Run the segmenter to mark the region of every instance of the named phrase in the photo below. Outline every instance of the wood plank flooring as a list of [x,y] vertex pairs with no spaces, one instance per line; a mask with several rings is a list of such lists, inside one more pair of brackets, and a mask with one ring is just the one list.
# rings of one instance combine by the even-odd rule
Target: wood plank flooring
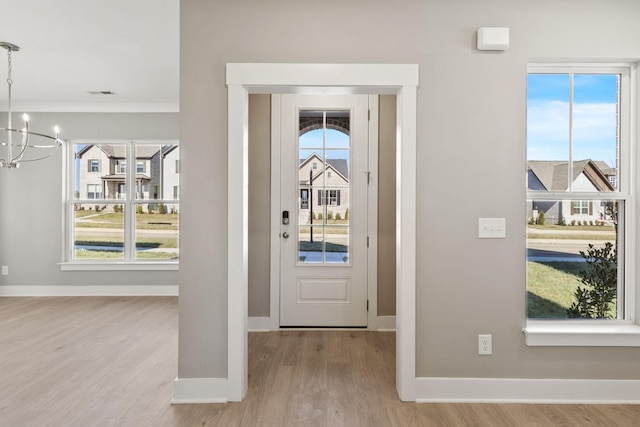
[[58,427],[125,426],[477,426],[640,426],[640,405],[413,404],[399,402],[395,391],[394,333],[360,331],[283,331],[249,334],[249,388],[245,401],[237,403],[197,405],[171,405],[172,383],[177,374],[177,297],[75,297],[71,298],[0,298],[0,427],[54,426]]

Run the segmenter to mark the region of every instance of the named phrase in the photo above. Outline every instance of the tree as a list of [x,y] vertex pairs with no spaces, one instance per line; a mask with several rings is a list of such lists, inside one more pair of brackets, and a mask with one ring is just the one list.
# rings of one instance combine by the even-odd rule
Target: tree
[[578,287],[574,294],[576,300],[567,311],[567,315],[572,318],[613,318],[611,306],[616,297],[617,287],[617,256],[615,246],[610,242],[606,242],[604,247],[599,249],[589,243],[587,251],[580,251],[580,255],[585,259],[587,267],[580,272],[580,281],[587,288]]

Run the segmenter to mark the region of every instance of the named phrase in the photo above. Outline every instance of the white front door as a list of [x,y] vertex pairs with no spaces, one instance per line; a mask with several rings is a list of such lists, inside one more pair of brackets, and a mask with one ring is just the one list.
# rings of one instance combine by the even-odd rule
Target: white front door
[[330,96],[283,95],[281,113],[281,164],[280,177],[281,199],[280,236],[281,247],[280,286],[280,325],[312,327],[367,327],[367,222],[368,150],[368,95]]

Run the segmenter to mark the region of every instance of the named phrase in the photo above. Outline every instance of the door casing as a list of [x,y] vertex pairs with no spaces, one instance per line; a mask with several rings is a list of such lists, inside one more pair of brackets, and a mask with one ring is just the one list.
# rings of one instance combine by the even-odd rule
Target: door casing
[[242,401],[248,387],[248,127],[248,93],[295,93],[328,94],[362,93],[369,94],[396,94],[397,104],[396,229],[396,387],[400,400],[415,401],[416,378],[416,321],[416,190],[417,88],[419,80],[419,66],[415,64],[314,64],[228,63],[226,69],[226,82],[228,90],[228,174],[227,299],[227,374],[226,385],[228,401]]

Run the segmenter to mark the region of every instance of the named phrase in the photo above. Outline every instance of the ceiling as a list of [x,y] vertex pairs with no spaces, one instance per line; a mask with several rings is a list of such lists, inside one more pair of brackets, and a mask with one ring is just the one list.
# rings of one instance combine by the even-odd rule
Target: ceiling
[[[0,42],[8,42],[20,46],[20,51],[12,53],[12,88],[13,110],[17,112],[56,111],[70,112],[167,111],[178,111],[179,99],[179,0],[11,0],[3,3],[0,18]],[[0,48],[0,111],[7,111],[7,50]],[[96,95],[88,92],[111,91],[115,95]]]

